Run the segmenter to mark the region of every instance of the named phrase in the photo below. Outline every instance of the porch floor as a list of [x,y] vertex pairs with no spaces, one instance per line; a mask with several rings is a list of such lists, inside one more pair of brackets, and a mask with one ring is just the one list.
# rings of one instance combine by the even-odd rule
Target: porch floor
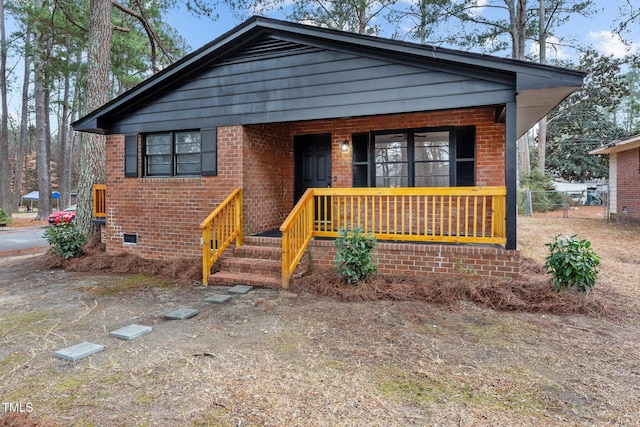
[[265,231],[254,234],[251,236],[260,237],[264,237],[281,238],[282,234],[279,228],[269,230]]

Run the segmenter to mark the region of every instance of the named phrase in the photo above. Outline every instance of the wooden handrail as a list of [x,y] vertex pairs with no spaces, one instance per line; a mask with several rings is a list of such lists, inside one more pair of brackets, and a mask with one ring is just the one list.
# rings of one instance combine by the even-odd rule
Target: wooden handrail
[[315,188],[307,190],[280,228],[282,235],[282,286],[287,289],[291,275],[313,237],[339,237],[340,229],[360,228],[366,233],[372,233],[379,240],[484,244],[506,244],[506,186],[489,187],[334,188]]
[[291,212],[280,228],[282,235],[282,288],[287,289],[289,284],[290,278],[297,265],[307,248],[313,236],[314,210],[314,188],[309,188],[305,192]]
[[106,218],[106,184],[95,184],[93,187],[93,218]]
[[235,189],[200,225],[202,232],[203,268],[203,283],[206,287],[208,283],[208,277],[211,272],[211,267],[220,257],[224,251],[231,243],[235,238],[236,246],[242,246],[243,235],[242,232],[242,189]]

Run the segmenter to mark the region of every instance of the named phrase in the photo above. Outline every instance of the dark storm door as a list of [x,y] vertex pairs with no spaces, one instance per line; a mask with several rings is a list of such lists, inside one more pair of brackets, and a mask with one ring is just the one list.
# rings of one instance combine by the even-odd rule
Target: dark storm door
[[[322,188],[331,186],[331,134],[317,134],[315,135],[300,135],[294,137],[294,181],[294,203],[296,203],[308,188]],[[330,201],[324,198],[318,201],[320,209],[316,209],[316,220],[329,220],[329,211],[325,212],[325,207],[330,206]]]

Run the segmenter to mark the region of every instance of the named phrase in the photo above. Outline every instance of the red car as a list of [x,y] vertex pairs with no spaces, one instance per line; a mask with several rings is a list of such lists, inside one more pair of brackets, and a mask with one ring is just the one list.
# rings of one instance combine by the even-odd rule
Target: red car
[[48,221],[51,224],[57,224],[63,221],[68,223],[75,219],[76,211],[76,205],[73,205],[62,211],[58,211],[54,212],[49,216]]

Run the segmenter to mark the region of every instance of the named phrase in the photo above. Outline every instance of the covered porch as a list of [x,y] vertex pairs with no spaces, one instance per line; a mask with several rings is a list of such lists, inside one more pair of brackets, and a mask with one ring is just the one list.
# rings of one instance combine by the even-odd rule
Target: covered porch
[[[519,260],[508,266],[517,256],[517,251],[503,249],[506,242],[506,187],[419,187],[415,188],[311,188],[306,191],[280,227],[281,234],[279,260],[269,260],[274,268],[277,261],[281,281],[280,286],[286,289],[294,272],[308,251],[315,266],[331,266],[333,247],[318,238],[336,238],[341,229],[358,229],[365,233],[372,233],[380,242],[377,255],[384,270],[401,274],[440,273],[444,275],[455,273],[456,269],[463,269],[474,274],[507,277],[517,276]],[[235,189],[201,225],[203,245],[203,284],[208,284],[213,264],[221,258],[229,246],[241,247],[243,243],[243,190]],[[500,265],[481,259],[488,255],[490,259],[504,257]],[[429,262],[433,252],[440,261]],[[315,238],[321,244],[311,245]]]

